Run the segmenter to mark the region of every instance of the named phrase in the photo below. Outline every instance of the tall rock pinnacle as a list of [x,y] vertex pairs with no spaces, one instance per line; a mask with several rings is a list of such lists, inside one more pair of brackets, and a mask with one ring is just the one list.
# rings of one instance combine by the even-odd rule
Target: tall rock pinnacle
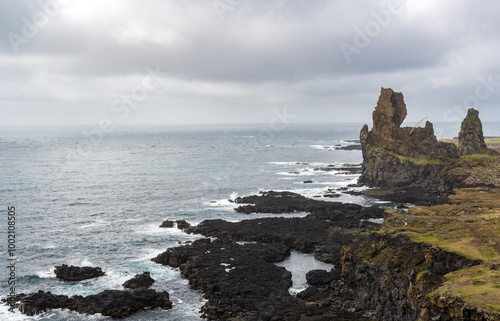
[[403,94],[400,92],[395,92],[390,88],[382,88],[377,105],[372,115],[373,123],[373,132],[378,135],[385,136],[388,138],[394,136],[395,131],[398,129],[403,122],[407,114],[406,103],[405,105]]
[[468,111],[467,115],[461,124],[461,129],[459,135],[459,143],[458,147],[460,156],[467,155],[479,154],[483,154],[488,153],[488,149],[484,140],[481,120],[479,118],[479,112],[471,107]]

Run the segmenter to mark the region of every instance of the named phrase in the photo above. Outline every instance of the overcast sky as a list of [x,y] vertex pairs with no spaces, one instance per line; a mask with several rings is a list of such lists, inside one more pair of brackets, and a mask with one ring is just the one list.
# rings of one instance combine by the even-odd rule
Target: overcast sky
[[479,109],[482,120],[500,121],[500,1],[402,0],[301,0],[185,0],[181,1],[149,0],[2,0],[0,6],[0,125],[75,124],[94,124],[110,122],[114,124],[267,123],[277,114],[288,115],[295,122],[371,122],[371,112],[376,104],[381,87],[390,87],[404,94],[409,113],[406,123],[416,122],[427,116],[433,122],[462,120],[468,107]]

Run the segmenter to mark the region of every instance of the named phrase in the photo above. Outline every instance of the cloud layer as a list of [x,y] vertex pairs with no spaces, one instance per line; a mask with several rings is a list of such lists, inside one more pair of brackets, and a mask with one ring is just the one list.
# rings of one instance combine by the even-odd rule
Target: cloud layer
[[[487,0],[479,5],[474,1],[388,0],[383,1],[361,0],[268,1],[262,0],[167,1],[161,0],[81,1],[65,0],[15,1],[5,0],[0,5],[0,124],[95,124],[105,117],[124,123],[223,123],[268,122],[274,111],[286,109],[302,122],[369,121],[381,87],[389,87],[404,93],[409,112],[408,121],[415,121],[427,116],[433,121],[455,121],[463,117],[468,107],[478,108],[483,119],[500,121],[500,68],[497,54],[500,48],[500,23],[495,14],[500,8],[499,1]],[[154,83],[150,70],[157,70]]]

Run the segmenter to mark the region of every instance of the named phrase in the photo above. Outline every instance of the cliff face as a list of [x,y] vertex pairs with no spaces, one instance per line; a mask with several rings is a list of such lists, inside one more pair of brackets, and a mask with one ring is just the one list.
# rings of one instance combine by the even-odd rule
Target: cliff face
[[403,321],[412,320],[497,320],[498,314],[492,315],[468,305],[458,298],[435,294],[427,295],[439,287],[445,280],[444,275],[456,270],[465,269],[480,263],[481,261],[471,260],[457,254],[445,251],[425,244],[411,241],[409,237],[402,235],[394,237],[388,235],[372,234],[364,238],[358,240],[349,247],[343,249],[342,275],[344,284],[339,286],[344,287],[342,291],[355,310],[367,311],[369,316],[378,320],[399,320]]

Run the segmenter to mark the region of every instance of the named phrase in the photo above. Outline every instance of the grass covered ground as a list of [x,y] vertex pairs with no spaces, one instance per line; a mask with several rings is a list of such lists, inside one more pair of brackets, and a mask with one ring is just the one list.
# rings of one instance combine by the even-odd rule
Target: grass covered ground
[[[500,188],[465,188],[456,190],[454,195],[450,196],[447,204],[438,205],[429,207],[421,206],[414,206],[407,213],[401,212],[391,212],[391,216],[385,220],[381,233],[398,234],[402,233],[408,235],[416,242],[423,242],[449,251],[458,253],[468,258],[482,260],[482,264],[474,267],[449,273],[446,277],[447,281],[436,291],[440,293],[448,292],[450,295],[460,297],[472,304],[492,312],[500,312]],[[409,225],[404,224],[406,219]]]
[[[488,137],[490,138],[485,138],[485,143],[486,143],[488,148],[495,150],[499,152],[500,152],[500,137]],[[458,146],[458,140],[456,139],[446,138],[448,139],[440,139],[440,140],[445,142],[457,144]]]

